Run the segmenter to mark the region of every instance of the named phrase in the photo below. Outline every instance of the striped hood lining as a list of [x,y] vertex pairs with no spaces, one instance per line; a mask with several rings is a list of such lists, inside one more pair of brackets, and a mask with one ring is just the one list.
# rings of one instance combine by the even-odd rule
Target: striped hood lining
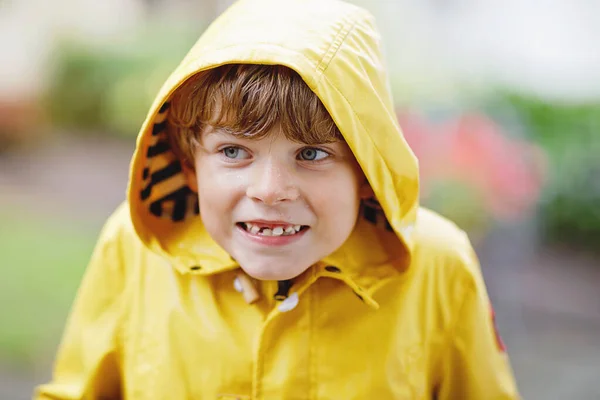
[[165,102],[161,107],[152,127],[151,136],[144,151],[146,156],[141,178],[143,188],[140,193],[140,198],[151,215],[158,218],[166,218],[173,222],[181,222],[188,218],[194,217],[199,214],[198,199],[197,195],[187,184],[181,162],[172,150],[168,136],[167,121],[170,102]]

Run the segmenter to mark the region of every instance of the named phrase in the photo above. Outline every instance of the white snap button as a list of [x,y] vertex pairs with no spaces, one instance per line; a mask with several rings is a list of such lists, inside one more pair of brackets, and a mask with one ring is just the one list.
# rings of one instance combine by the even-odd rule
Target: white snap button
[[299,297],[297,293],[295,292],[294,292],[281,302],[278,307],[279,311],[284,312],[290,311],[296,307],[299,301]]
[[238,292],[241,293],[243,290],[242,284],[239,278],[237,277],[236,277],[233,282],[234,289]]

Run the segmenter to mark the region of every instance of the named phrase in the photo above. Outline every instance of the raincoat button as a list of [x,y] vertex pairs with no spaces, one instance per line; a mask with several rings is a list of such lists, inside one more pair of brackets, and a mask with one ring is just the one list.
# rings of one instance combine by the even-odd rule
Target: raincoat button
[[299,295],[295,292],[281,302],[278,307],[278,310],[282,312],[286,312],[290,311],[295,308],[298,304],[299,300]]
[[333,266],[329,265],[330,266],[326,266],[325,269],[326,271],[334,273],[339,273],[342,271],[337,267]]

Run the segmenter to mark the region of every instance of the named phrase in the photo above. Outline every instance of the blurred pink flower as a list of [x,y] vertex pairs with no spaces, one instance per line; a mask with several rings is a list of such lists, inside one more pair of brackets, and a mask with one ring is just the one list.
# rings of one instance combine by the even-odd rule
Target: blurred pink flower
[[483,207],[494,219],[511,219],[520,217],[536,203],[540,196],[545,174],[545,157],[543,151],[537,146],[524,140],[509,137],[496,123],[484,115],[465,114],[439,124],[434,124],[417,115],[405,113],[398,117],[407,141],[411,146],[419,159],[423,191],[422,196],[426,201],[431,189],[438,182],[452,181],[468,187],[481,198],[484,203]]

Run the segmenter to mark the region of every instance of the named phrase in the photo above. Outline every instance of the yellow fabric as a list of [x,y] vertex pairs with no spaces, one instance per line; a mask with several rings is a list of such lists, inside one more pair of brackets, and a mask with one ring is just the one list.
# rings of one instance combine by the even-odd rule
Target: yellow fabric
[[[360,8],[332,0],[242,0],[234,5],[209,28],[162,87],[141,130],[132,162],[128,199],[110,218],[101,234],[73,308],[57,358],[53,381],[36,389],[36,399],[416,399],[518,399],[509,363],[496,338],[489,300],[476,257],[465,234],[445,219],[418,206],[418,166],[397,125],[380,50],[379,38],[372,17]],[[274,301],[277,282],[255,282],[261,298],[249,305],[233,285],[240,268],[206,233],[192,203],[194,194],[184,184],[172,153],[149,156],[164,138],[161,129],[171,94],[193,73],[227,63],[283,64],[296,70],[326,106],[357,158],[371,184],[385,215],[360,217],[351,238],[337,251],[294,280],[288,300]],[[167,166],[173,175],[167,182],[157,180]],[[297,296],[297,305],[288,302]]]

